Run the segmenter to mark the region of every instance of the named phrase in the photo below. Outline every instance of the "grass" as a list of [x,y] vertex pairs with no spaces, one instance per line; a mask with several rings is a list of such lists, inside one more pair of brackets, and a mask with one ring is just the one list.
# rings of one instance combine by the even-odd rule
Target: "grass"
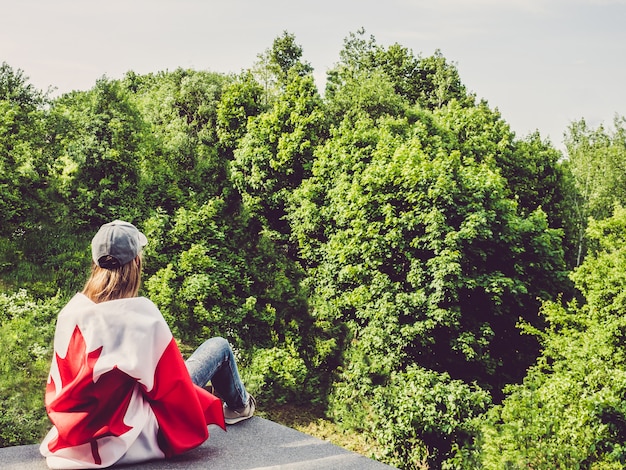
[[289,405],[277,405],[269,407],[264,406],[258,411],[257,415],[307,434],[370,458],[376,458],[376,454],[380,454],[381,449],[377,447],[376,443],[367,438],[364,433],[347,432],[342,430],[336,423],[326,417],[322,409],[313,407],[305,408],[301,406]]

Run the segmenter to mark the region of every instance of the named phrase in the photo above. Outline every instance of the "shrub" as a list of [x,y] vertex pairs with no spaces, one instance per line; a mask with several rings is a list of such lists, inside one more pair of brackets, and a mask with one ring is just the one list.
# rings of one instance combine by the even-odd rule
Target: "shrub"
[[44,301],[34,301],[25,290],[16,293],[0,293],[0,447],[35,443],[42,438],[49,424],[45,410],[43,400],[47,374],[48,374],[56,314],[61,306],[62,301],[59,295]]
[[258,349],[254,351],[251,362],[244,371],[244,378],[247,387],[255,393],[257,398],[261,400],[265,399],[281,405],[288,402],[295,403],[303,395],[308,374],[306,364],[297,351],[292,345],[285,347],[275,347],[268,349]]
[[452,449],[462,445],[469,440],[474,431],[473,419],[483,413],[491,403],[490,394],[476,386],[467,384],[460,380],[452,380],[448,374],[435,372],[413,365],[402,372],[393,372],[386,383],[375,386],[365,383],[358,385],[341,382],[337,385],[333,398],[333,408],[339,421],[350,427],[368,433],[377,440],[384,453],[372,457],[403,469],[439,468]]
[[509,387],[504,402],[489,412],[481,427],[481,435],[478,441],[483,468],[519,468],[550,469],[557,468],[588,468],[617,469],[626,466],[626,357],[623,344],[626,333],[626,321],[624,317],[626,278],[626,245],[623,235],[626,231],[626,209],[617,208],[613,217],[599,222],[590,221],[588,235],[591,250],[584,262],[571,276],[587,302],[580,305],[573,301],[564,306],[557,302],[543,302],[542,313],[549,327],[544,332],[525,326],[526,330],[540,338],[543,346],[542,355],[528,373],[522,384]]

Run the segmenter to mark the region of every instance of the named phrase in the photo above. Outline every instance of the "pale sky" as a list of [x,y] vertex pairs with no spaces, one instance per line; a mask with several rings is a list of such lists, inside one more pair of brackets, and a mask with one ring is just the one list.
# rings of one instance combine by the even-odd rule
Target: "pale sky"
[[601,123],[610,128],[615,115],[626,116],[626,0],[198,0],[0,0],[0,62],[6,62],[14,69],[21,69],[38,89],[57,88],[53,96],[70,91],[91,89],[99,77],[121,78],[130,70],[140,74],[185,68],[226,73],[248,69],[284,30],[295,35],[296,41],[303,49],[303,59],[312,65],[322,93],[326,71],[338,61],[345,37],[362,27],[384,47],[397,43],[424,57],[439,49],[447,60],[456,65],[466,88],[498,110],[520,138],[536,130],[561,150],[563,133],[571,122],[583,118],[594,127]]

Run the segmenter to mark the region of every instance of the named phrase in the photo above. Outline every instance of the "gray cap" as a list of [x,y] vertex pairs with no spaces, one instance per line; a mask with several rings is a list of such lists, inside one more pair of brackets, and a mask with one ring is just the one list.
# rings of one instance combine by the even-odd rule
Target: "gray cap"
[[115,268],[124,265],[132,260],[141,252],[143,247],[147,244],[147,237],[142,233],[132,224],[119,220],[102,225],[92,240],[92,257],[94,262],[99,266],[105,268]]

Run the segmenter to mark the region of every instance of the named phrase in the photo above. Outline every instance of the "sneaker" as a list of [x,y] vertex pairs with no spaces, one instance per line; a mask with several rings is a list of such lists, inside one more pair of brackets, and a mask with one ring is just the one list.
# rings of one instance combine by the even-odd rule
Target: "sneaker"
[[256,406],[256,402],[254,398],[250,394],[249,396],[248,404],[245,407],[238,410],[232,410],[224,403],[223,407],[225,422],[226,424],[231,425],[250,418],[253,416]]

